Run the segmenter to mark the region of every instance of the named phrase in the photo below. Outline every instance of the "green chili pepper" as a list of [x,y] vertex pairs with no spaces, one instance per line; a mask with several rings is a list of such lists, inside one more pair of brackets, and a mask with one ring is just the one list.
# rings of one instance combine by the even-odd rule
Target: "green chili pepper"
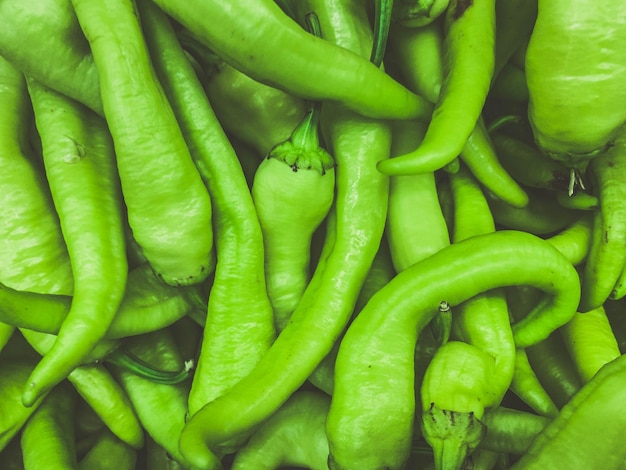
[[554,417],[558,415],[559,409],[548,392],[542,384],[530,363],[528,357],[526,350],[522,348],[516,349],[515,368],[512,381],[510,386],[510,390],[536,413],[541,416],[548,417]]
[[626,450],[621,441],[621,434],[626,421],[622,405],[624,398],[624,368],[626,364],[626,356],[622,355],[604,366],[563,408],[559,414],[537,437],[529,449],[511,468],[516,470],[536,468],[547,468],[551,467],[597,469],[622,469],[626,458]]
[[593,190],[599,201],[600,206],[594,217],[591,248],[582,275],[582,293],[580,311],[585,312],[600,307],[611,295],[626,265],[626,251],[624,247],[626,243],[626,187],[623,176],[626,169],[626,133],[621,133],[616,139],[613,146],[604,153],[591,161],[589,168],[593,181]]
[[[390,177],[389,204],[387,217],[386,234],[394,267],[397,272],[402,271],[418,261],[438,251],[450,243],[449,231],[439,203],[434,172],[415,175],[401,175]],[[394,123],[391,152],[392,156],[405,152],[410,148],[416,148],[425,132],[425,125],[420,129],[419,123],[409,121]]]
[[68,383],[64,382],[53,388],[30,417],[23,427],[20,439],[25,470],[35,470],[43,468],[61,468],[72,469],[77,468],[77,461],[75,447],[74,417],[75,401],[75,392]]
[[436,103],[440,95],[444,73],[444,60],[443,27],[440,21],[418,28],[405,28],[393,23],[390,29],[386,61],[397,67],[400,78],[410,89],[424,97],[431,103]]
[[[545,340],[526,348],[525,353],[531,372],[542,387],[559,409],[564,405],[581,386],[581,382],[573,363],[570,358],[560,335],[552,332]],[[522,318],[529,310],[537,307],[540,303],[536,291],[527,287],[517,287],[508,292],[510,311],[514,319]],[[541,395],[543,391],[535,390],[536,395]],[[519,395],[525,392],[521,389]]]
[[0,217],[0,281],[11,288],[35,292],[71,295],[73,288],[73,280],[70,263],[60,226],[45,177],[39,170],[37,161],[29,144],[29,136],[32,117],[32,111],[24,76],[0,55],[0,106],[11,118],[0,121],[0,192],[3,196]]
[[[188,421],[181,435],[180,447],[187,460],[201,467],[211,456],[206,451],[235,436],[243,435],[278,409],[306,380],[332,348],[351,317],[360,290],[382,238],[387,210],[388,180],[375,169],[376,162],[389,156],[391,135],[390,126],[386,123],[363,118],[329,102],[323,106],[321,120],[324,138],[337,162],[335,203],[337,222],[337,234],[322,270],[316,268],[310,283],[318,288],[307,289],[288,324],[254,369],[223,395],[208,403]],[[315,11],[319,18],[324,36],[327,40],[360,52],[363,57],[369,57],[372,49],[372,31],[366,13],[361,4],[349,2],[343,5],[333,5],[341,14],[326,13],[335,10],[316,2],[306,5],[306,11]]]
[[622,47],[625,37],[626,17],[617,13],[623,5],[619,2],[606,2],[598,9],[596,4],[585,0],[548,2],[539,0],[535,25],[526,51],[525,68],[530,97],[528,111],[534,135],[538,144],[549,156],[582,173],[591,159],[606,150],[615,138],[616,134],[626,121],[626,91],[622,85],[626,76],[626,53]]
[[133,0],[121,0],[105,5],[88,0],[75,0],[73,5],[80,24],[89,42],[98,71],[104,112],[114,142],[118,169],[129,222],[133,235],[156,272],[168,283],[175,285],[185,285],[202,282],[213,269],[214,260],[210,198],[195,167],[175,116],[154,73]]
[[[432,109],[430,105],[420,97],[411,93],[385,73],[355,53],[309,34],[292,21],[273,1],[265,0],[232,3],[227,6],[221,2],[187,2],[183,4],[167,0],[157,0],[157,5],[189,30],[195,37],[213,50],[228,63],[255,79],[308,99],[338,101],[355,111],[368,117],[397,119],[423,118],[429,115]],[[209,29],[202,18],[211,17],[213,26]],[[232,40],[232,35],[236,30],[237,40]]]
[[326,217],[333,202],[335,187],[334,159],[319,143],[318,126],[321,103],[312,103],[307,114],[294,130],[289,139],[276,145],[269,153],[256,171],[252,188],[252,195],[263,234],[265,263],[265,274],[269,299],[272,304],[277,331],[282,331],[301,298],[310,280],[310,266],[311,240],[315,231]]
[[[178,119],[194,162],[211,196],[214,206],[214,232],[218,259],[208,301],[208,309],[201,350],[188,401],[190,416],[208,402],[221,395],[246,375],[266,353],[275,336],[273,313],[267,294],[264,272],[263,238],[251,195],[240,164],[208,101],[205,93],[193,69],[186,58],[166,15],[150,2],[140,2],[140,9],[145,33],[157,72]],[[240,444],[230,443],[236,448]]]
[[[390,41],[391,53],[395,54],[400,72],[410,89],[424,96],[435,104],[438,100],[444,77],[444,43],[443,32],[440,26],[431,25],[413,30],[398,27],[391,31]],[[474,175],[494,194],[514,206],[523,207],[528,203],[528,198],[515,180],[511,178],[499,162],[488,136],[481,118],[471,132],[460,153],[461,159],[467,164]],[[405,150],[404,154],[415,150],[418,146]],[[422,131],[417,129],[418,135]],[[432,167],[431,171],[438,168]]]
[[[377,165],[380,171],[388,175],[405,174],[441,169],[459,155],[477,122],[488,94],[494,67],[495,0],[475,0],[471,2],[451,0],[446,12],[444,48],[446,60],[446,67],[441,90],[429,126],[422,144],[414,151],[387,161],[382,161]],[[472,90],[471,94],[466,93],[468,89]]]
[[[396,273],[392,263],[391,254],[387,245],[383,240],[373,260],[367,275],[360,290],[354,309],[352,319],[358,314],[374,294],[391,280]],[[317,367],[309,377],[308,380],[319,389],[331,396],[334,385],[334,365],[341,341],[341,336],[334,344],[332,349]],[[317,269],[324,269],[322,260],[321,265],[318,263]],[[318,286],[314,285],[309,287],[314,289]],[[334,221],[334,217],[328,220]]]
[[22,397],[26,405],[33,402],[37,396],[63,379],[82,361],[98,341],[103,338],[120,306],[124,293],[128,268],[124,237],[122,200],[112,141],[104,120],[80,104],[29,78],[28,87],[33,105],[38,133],[42,140],[44,167],[55,207],[60,219],[62,233],[67,246],[74,278],[74,288],[71,307],[60,328],[54,345],[34,370]]
[[[336,465],[399,466],[407,459],[414,413],[413,380],[413,354],[417,335],[433,317],[442,298],[453,307],[479,293],[509,284],[532,285],[557,295],[553,303],[545,302],[527,317],[512,326],[517,347],[524,347],[540,341],[571,318],[575,312],[579,286],[578,277],[574,269],[560,253],[545,241],[526,233],[514,231],[501,231],[472,237],[447,247],[400,273],[374,296],[351,325],[342,341],[336,364],[335,387],[327,425],[331,452]],[[558,313],[545,312],[545,307],[557,309]],[[355,433],[357,429],[367,429],[367,434]],[[472,282],[466,282],[471,271]],[[394,425],[382,426],[383,421]],[[557,280],[554,273],[564,277]],[[375,404],[371,399],[376,396]]]
[[321,470],[327,469],[328,443],[325,431],[325,420],[330,404],[330,397],[320,392],[303,390],[295,392],[276,413],[262,423],[254,432],[244,447],[239,450],[235,456],[231,470],[271,470],[276,468],[293,467]]
[[[19,1],[7,0],[0,5],[0,53],[18,69],[49,87],[82,103],[100,115],[103,114],[98,75],[88,43],[80,27],[70,0],[49,0]],[[41,37],[47,37],[47,41],[41,41]]]
[[107,429],[101,432],[98,440],[94,445],[78,463],[78,470],[107,470],[113,468],[121,470],[135,470],[137,461],[137,450],[131,447],[119,439]]
[[[192,311],[206,309],[206,301],[199,291],[197,286],[174,287],[166,284],[155,275],[147,263],[129,272],[123,301],[105,335],[106,339],[114,339],[141,334],[160,329],[170,325]],[[0,284],[0,320],[14,326],[51,334],[57,334],[71,307],[72,297],[53,294],[40,294],[24,291],[19,291]]]

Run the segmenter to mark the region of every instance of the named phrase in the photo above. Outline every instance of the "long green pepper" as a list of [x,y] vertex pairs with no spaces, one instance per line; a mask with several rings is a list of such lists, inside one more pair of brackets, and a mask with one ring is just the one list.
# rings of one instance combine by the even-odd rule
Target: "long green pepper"
[[[187,459],[199,467],[205,466],[211,455],[208,450],[233,437],[243,435],[276,411],[307,378],[330,351],[351,317],[360,290],[382,238],[387,210],[388,180],[375,169],[376,162],[389,157],[391,134],[390,126],[386,123],[365,118],[329,103],[323,105],[321,121],[325,142],[330,144],[337,164],[335,206],[337,221],[337,233],[323,269],[316,269],[310,282],[319,288],[306,290],[300,303],[292,315],[288,324],[252,371],[225,394],[208,403],[189,420],[181,436],[180,447]],[[331,42],[345,41],[344,46],[358,50],[362,56],[369,57],[372,47],[371,28],[359,29],[360,33],[355,35],[345,21],[347,17],[359,24],[368,24],[361,4],[348,2],[339,8],[345,8],[351,14],[331,15],[338,23],[332,26],[328,25],[331,17],[324,11],[328,8],[321,3],[312,4],[305,12],[313,10],[319,17],[324,37]],[[358,22],[353,12],[361,12]],[[347,28],[348,34],[337,34]],[[360,34],[370,35],[362,40]]]
[[157,273],[168,283],[175,285],[186,285],[202,282],[214,269],[215,258],[211,220],[212,213],[210,197],[195,167],[173,111],[154,72],[133,0],[119,0],[105,4],[90,0],[73,0],[73,5],[80,24],[89,42],[98,71],[104,112],[114,143],[120,180],[128,214],[128,220],[134,238]]
[[29,78],[28,87],[33,105],[37,130],[42,141],[44,168],[56,210],[59,215],[63,236],[67,246],[73,273],[74,285],[71,307],[59,330],[56,342],[32,373],[24,395],[25,404],[32,403],[37,396],[63,379],[81,362],[107,331],[123,299],[128,271],[123,223],[123,206],[112,141],[104,120],[77,102],[55,92]]

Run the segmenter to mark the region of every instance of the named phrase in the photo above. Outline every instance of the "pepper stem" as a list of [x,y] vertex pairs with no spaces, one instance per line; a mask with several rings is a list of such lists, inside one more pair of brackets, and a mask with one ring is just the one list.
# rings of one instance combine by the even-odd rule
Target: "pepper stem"
[[[309,100],[307,104],[307,111],[305,115],[293,131],[289,139],[276,145],[269,153],[267,158],[275,158],[290,166],[295,173],[300,169],[313,169],[318,171],[323,175],[328,170],[334,167],[335,163],[331,155],[320,146],[319,133],[319,123],[321,111],[321,102]],[[308,31],[317,37],[321,37],[321,27],[317,16],[314,12],[310,12],[305,15],[305,21]]]
[[126,349],[120,348],[105,358],[106,361],[132,373],[155,383],[171,385],[177,384],[182,382],[191,376],[191,371],[194,366],[194,360],[185,361],[183,370],[177,371],[164,371],[155,368],[136,355]]
[[374,39],[373,46],[370,58],[370,62],[379,67],[382,63],[385,52],[392,15],[393,4],[393,0],[375,0],[374,31]]

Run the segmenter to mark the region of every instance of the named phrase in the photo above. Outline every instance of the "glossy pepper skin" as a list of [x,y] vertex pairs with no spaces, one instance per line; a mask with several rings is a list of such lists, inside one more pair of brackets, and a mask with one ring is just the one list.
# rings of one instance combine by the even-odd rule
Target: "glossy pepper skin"
[[626,120],[626,89],[623,85],[626,79],[626,50],[623,46],[626,40],[626,17],[623,13],[623,3],[618,0],[605,1],[599,3],[592,0],[539,0],[537,17],[527,49],[525,66],[529,95],[528,113],[535,138],[539,146],[552,157],[570,167],[583,171],[590,159],[610,146],[618,130]]
[[[330,142],[333,154],[337,163],[335,208],[337,220],[337,232],[335,240],[322,269],[316,269],[311,280],[316,289],[308,288],[286,327],[252,371],[223,395],[208,403],[189,420],[181,436],[180,445],[184,455],[198,467],[211,459],[208,450],[237,435],[243,435],[278,409],[305,381],[330,351],[351,317],[361,287],[381,242],[387,210],[388,179],[375,168],[376,162],[388,157],[390,152],[391,129],[387,122],[368,119],[337,105],[329,103],[326,111],[323,106],[321,119],[325,142]],[[362,56],[369,56],[371,49],[371,27],[359,30],[365,38],[356,48]],[[331,31],[335,28],[325,27],[324,15],[316,3],[314,10],[319,17],[324,37],[332,41]],[[349,3],[355,12],[360,11],[360,2]],[[352,43],[357,38],[351,33],[344,37]],[[338,27],[343,28],[341,19]]]
[[[364,58],[352,52],[309,34],[283,12],[273,0],[239,0],[226,3],[218,0],[181,2],[170,0],[157,0],[156,4],[190,31],[199,40],[212,49],[228,63],[255,79],[307,99],[321,99],[339,102],[358,113],[369,117],[397,119],[412,118],[428,118],[433,107],[422,98],[412,93]],[[212,18],[209,24],[205,18]]]
[[622,355],[601,368],[597,373],[563,408],[558,416],[537,437],[526,453],[511,468],[515,470],[524,470],[554,468],[579,468],[605,470],[622,468],[626,457],[626,448],[622,444],[622,431],[626,423],[626,417],[623,406],[626,390],[625,384],[626,356]]

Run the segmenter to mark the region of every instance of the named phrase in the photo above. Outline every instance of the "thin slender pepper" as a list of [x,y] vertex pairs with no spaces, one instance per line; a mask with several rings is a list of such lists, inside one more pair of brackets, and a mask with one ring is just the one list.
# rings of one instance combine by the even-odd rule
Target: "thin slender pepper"
[[617,136],[612,147],[602,154],[593,159],[588,167],[593,179],[593,190],[599,201],[600,206],[594,217],[591,248],[582,275],[582,293],[580,311],[585,312],[599,307],[608,299],[618,282],[626,263],[626,184],[624,184],[624,173],[626,169],[626,131]]
[[[323,270],[316,269],[310,282],[318,287],[306,290],[290,321],[267,352],[252,371],[225,394],[207,404],[188,421],[181,436],[180,444],[183,454],[194,464],[201,467],[207,460],[207,450],[234,436],[241,435],[276,411],[307,378],[330,351],[351,317],[360,290],[382,238],[387,210],[388,179],[375,169],[376,162],[389,156],[391,133],[388,123],[364,118],[330,103],[323,105],[321,120],[325,142],[329,144],[336,161],[336,201],[337,233]],[[369,57],[372,47],[372,33],[369,21],[360,3],[347,2],[340,6],[332,6],[342,13],[330,16],[326,13],[328,6],[318,3],[308,5],[319,17],[325,39],[358,51],[363,57]]]
[[[103,115],[98,73],[94,63],[90,48],[78,22],[70,0],[6,0],[0,6],[0,54],[12,63],[19,70],[49,87],[82,103],[97,113]],[[41,37],[46,37],[47,41],[41,41]]]
[[[407,459],[414,413],[413,357],[417,335],[433,317],[443,298],[453,307],[481,292],[511,284],[532,285],[557,295],[554,302],[545,302],[527,317],[512,326],[517,347],[524,347],[542,340],[552,331],[568,321],[575,312],[580,282],[574,269],[560,253],[546,242],[530,234],[514,231],[501,231],[472,237],[443,249],[400,273],[374,296],[351,325],[342,341],[336,364],[335,387],[327,424],[332,458],[339,465],[360,465],[397,468]],[[557,308],[560,313],[548,313],[545,309]],[[344,455],[335,454],[336,448],[341,448]],[[367,430],[367,437],[356,430]],[[470,271],[472,282],[468,282]]]
[[155,270],[166,282],[175,285],[185,285],[202,282],[213,270],[215,261],[211,220],[211,200],[194,164],[175,116],[154,73],[133,0],[120,0],[106,5],[90,0],[76,0],[72,2],[80,24],[89,42],[98,71],[104,112],[114,143],[120,180],[128,215],[128,221],[136,241]]
[[[146,333],[168,326],[196,309],[201,310],[206,309],[206,299],[198,290],[198,286],[173,287],[166,284],[155,275],[148,263],[130,271],[122,303],[104,337],[108,339],[116,339]],[[24,291],[19,291],[0,284],[0,319],[10,325],[46,333],[57,334],[71,307],[72,297],[53,294],[40,294]]]
[[330,397],[325,394],[315,391],[296,391],[280,409],[257,428],[247,443],[235,456],[231,470],[269,470],[290,466],[321,470],[327,469],[328,443],[325,431],[325,420],[330,404]]
[[525,69],[530,98],[528,112],[534,136],[540,148],[551,157],[576,170],[582,174],[590,160],[607,149],[615,138],[616,134],[626,121],[626,90],[622,85],[626,77],[626,51],[622,46],[626,37],[626,16],[620,13],[623,5],[618,0],[597,4],[589,0],[563,1],[547,1],[539,0],[536,19],[525,56]]
[[[410,89],[424,96],[432,102],[437,103],[444,80],[445,59],[444,34],[440,25],[431,25],[413,30],[399,27],[392,30],[390,36],[390,52],[394,56],[401,74]],[[498,197],[517,207],[522,207],[528,203],[528,199],[521,187],[505,170],[499,162],[481,118],[480,117],[464,144],[459,156],[470,168],[479,181]],[[404,154],[414,151],[418,146],[405,150]],[[428,168],[432,171],[438,168]]]
[[34,292],[70,295],[73,290],[73,279],[67,250],[45,176],[39,170],[37,161],[29,142],[32,111],[24,77],[13,65],[0,56],[0,106],[10,118],[0,120],[0,193],[4,196],[0,211],[0,282],[12,288]]
[[[216,249],[218,259],[208,301],[208,309],[201,350],[188,401],[190,416],[194,414],[208,402],[225,393],[248,373],[266,353],[275,338],[273,314],[265,283],[262,233],[252,198],[240,164],[207,99],[204,91],[185,55],[165,14],[150,2],[141,2],[140,7],[147,39],[159,77],[169,98],[190,150],[194,162],[211,196],[214,206],[214,225]],[[232,447],[237,448],[239,443],[231,442]],[[213,454],[212,459],[215,465],[217,459]]]
[[[354,309],[352,319],[358,314],[374,294],[391,280],[396,273],[393,264],[390,251],[387,245],[383,239],[377,252],[359,293]],[[332,349],[309,377],[309,381],[319,389],[331,396],[334,385],[334,366],[341,341],[341,336],[334,344]],[[317,288],[314,284],[311,288]]]
[[[414,151],[378,164],[378,169],[387,175],[407,174],[440,169],[457,157],[461,152],[477,122],[485,102],[491,82],[494,65],[495,15],[495,0],[475,0],[471,2],[452,0],[447,8],[444,45],[446,64],[441,90],[425,137],[421,145]],[[466,93],[468,89],[472,90],[471,94]]]
[[76,398],[75,392],[68,383],[64,382],[55,387],[46,397],[30,417],[23,427],[20,438],[25,470],[37,470],[43,468],[77,469],[77,461],[75,448],[74,413]]
[[[390,177],[389,202],[386,229],[386,235],[395,271],[399,272],[450,244],[449,230],[442,212],[438,197],[434,172],[415,175],[400,175]],[[410,121],[394,123],[391,154],[396,155],[404,152],[411,148],[416,148],[425,132],[425,126],[420,131],[418,123]]]
[[625,398],[624,372],[626,365],[626,356],[623,355],[604,366],[563,408],[557,417],[539,435],[528,450],[511,468],[516,470],[527,469],[541,469],[559,467],[566,468],[605,469],[622,469],[626,458],[626,450],[621,441],[621,434],[626,421],[622,405]]
[[[543,341],[526,348],[525,353],[526,358],[517,358],[527,361],[532,373],[536,376],[539,383],[559,409],[579,390],[582,384],[573,363],[570,358],[560,335],[554,332]],[[514,319],[519,319],[528,311],[538,305],[538,292],[527,287],[517,287],[507,292],[511,314]],[[537,397],[542,394],[542,390],[536,390]]]
[[548,392],[540,381],[529,361],[525,348],[519,348],[516,350],[515,363],[515,368],[511,384],[510,389],[517,397],[536,413],[541,416],[550,417],[554,417],[558,415],[559,409]]
[[86,357],[97,342],[103,338],[118,310],[124,294],[128,269],[123,224],[123,205],[112,140],[104,120],[80,104],[46,87],[32,79],[28,79],[27,84],[33,105],[38,133],[42,140],[44,167],[54,204],[60,219],[62,234],[67,246],[73,273],[74,285],[71,307],[60,328],[54,345],[34,370],[24,393],[24,404],[32,403],[40,393],[61,381]]
[[[157,0],[157,5],[189,30],[195,37],[213,50],[227,62],[256,80],[308,99],[338,101],[352,110],[369,117],[399,119],[428,117],[433,109],[424,99],[412,93],[364,58],[353,52],[307,33],[293,21],[272,0],[238,1],[226,5],[219,1],[181,3],[168,0]],[[212,17],[212,27],[208,28],[203,18]]]

